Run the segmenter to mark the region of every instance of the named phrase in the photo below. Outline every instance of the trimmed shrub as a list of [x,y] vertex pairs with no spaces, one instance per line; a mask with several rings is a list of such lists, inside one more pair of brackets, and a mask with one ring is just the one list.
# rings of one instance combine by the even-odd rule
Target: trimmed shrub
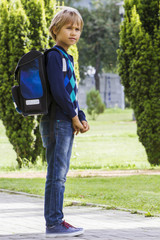
[[[47,23],[51,21],[57,9],[55,9],[56,5],[56,0],[45,1],[45,6],[43,0],[31,0],[26,2],[25,0],[15,0],[13,1],[1,0],[0,5],[0,44],[1,48],[0,55],[0,117],[6,130],[6,134],[17,155],[17,160],[19,167],[22,167],[23,163],[36,163],[37,158],[40,154],[44,159],[44,152],[39,131],[39,123],[40,117],[23,117],[16,112],[13,104],[11,90],[11,86],[18,84],[14,79],[14,71],[18,61],[25,53],[32,49],[36,49],[42,51],[45,49],[53,46],[54,42],[50,43]],[[78,54],[77,47],[73,46],[70,52],[74,56],[76,71],[76,76],[79,77],[78,66]]]
[[137,132],[140,141],[144,146],[150,163],[154,165],[160,165],[160,114],[160,42],[160,20],[159,16],[160,12],[159,0],[129,0],[131,1],[126,0],[124,5],[125,9],[125,18],[123,24],[121,25],[120,40],[120,49],[118,50],[119,72],[123,84],[125,88],[125,93],[134,111],[137,122]]
[[87,94],[87,98],[86,102],[88,107],[87,110],[88,114],[91,115],[93,121],[94,120],[95,120],[98,115],[104,112],[105,108],[105,106],[102,101],[100,94],[98,90],[92,90],[88,93]]

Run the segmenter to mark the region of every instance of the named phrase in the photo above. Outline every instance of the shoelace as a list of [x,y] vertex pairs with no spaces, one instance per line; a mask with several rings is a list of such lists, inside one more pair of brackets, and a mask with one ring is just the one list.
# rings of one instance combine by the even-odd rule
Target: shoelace
[[68,223],[64,221],[61,223],[64,227],[68,228],[72,227],[70,228],[76,228],[74,227]]

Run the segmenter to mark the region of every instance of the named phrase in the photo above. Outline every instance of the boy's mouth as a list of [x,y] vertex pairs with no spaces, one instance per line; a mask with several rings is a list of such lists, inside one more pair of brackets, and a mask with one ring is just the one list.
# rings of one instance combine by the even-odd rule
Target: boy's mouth
[[71,40],[76,40],[76,38],[68,38]]

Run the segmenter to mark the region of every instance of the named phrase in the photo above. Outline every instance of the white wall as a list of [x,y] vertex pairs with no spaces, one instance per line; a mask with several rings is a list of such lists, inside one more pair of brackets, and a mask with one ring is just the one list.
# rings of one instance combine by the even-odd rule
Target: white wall
[[[101,74],[100,79],[100,92],[102,99],[105,104],[107,108],[112,108],[117,107],[123,109],[125,108],[124,92],[124,88],[121,84],[120,82],[120,78],[117,74],[113,74],[108,73],[104,74]],[[83,85],[79,84],[78,98],[79,104],[81,108],[87,108],[86,101],[86,95],[91,89],[95,88],[95,81],[93,76],[87,76],[84,82],[86,83]]]

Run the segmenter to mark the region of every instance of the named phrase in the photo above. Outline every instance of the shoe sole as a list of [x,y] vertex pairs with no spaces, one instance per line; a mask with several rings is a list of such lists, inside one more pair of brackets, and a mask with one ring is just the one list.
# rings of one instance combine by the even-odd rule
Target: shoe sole
[[58,233],[60,234],[56,233],[46,233],[46,237],[48,238],[52,238],[55,237],[53,238],[64,237],[69,237],[76,236],[80,235],[84,233],[84,230],[79,231],[70,233]]

